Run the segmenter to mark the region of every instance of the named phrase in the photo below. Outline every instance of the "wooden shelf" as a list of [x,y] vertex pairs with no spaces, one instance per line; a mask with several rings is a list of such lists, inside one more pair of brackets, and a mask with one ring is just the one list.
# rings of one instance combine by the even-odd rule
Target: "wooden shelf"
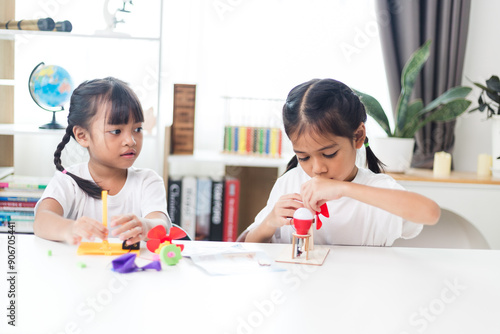
[[478,177],[476,173],[472,172],[464,172],[452,171],[450,176],[446,178],[440,177],[434,177],[432,170],[428,169],[409,169],[406,173],[402,174],[396,173],[387,173],[395,179],[399,181],[410,181],[433,182],[456,183],[475,184],[479,184],[500,185],[500,178],[495,178],[491,176],[487,177]]
[[41,135],[56,135],[60,136],[64,135],[65,129],[58,129],[54,130],[48,129],[38,129],[38,125],[26,124],[0,124],[0,135],[14,135],[23,134],[28,135],[32,134]]

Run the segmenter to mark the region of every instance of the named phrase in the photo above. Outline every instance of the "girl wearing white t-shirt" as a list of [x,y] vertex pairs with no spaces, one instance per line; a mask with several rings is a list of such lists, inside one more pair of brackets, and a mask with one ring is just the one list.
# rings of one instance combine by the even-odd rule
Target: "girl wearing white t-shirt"
[[[35,209],[34,233],[43,238],[75,244],[86,238],[91,240],[95,238],[105,239],[110,231],[100,222],[102,215],[101,190],[108,190],[108,213],[111,218],[110,223],[111,235],[126,241],[129,246],[145,238],[149,230],[157,225],[164,225],[168,231],[171,224],[166,209],[166,194],[163,181],[154,171],[147,169],[135,169],[132,165],[141,152],[143,140],[142,125],[144,118],[142,107],[136,95],[127,84],[120,80],[110,77],[83,82],[75,89],[71,98],[66,131],[54,154],[54,162],[58,171],[45,190]],[[89,162],[65,169],[61,162],[61,152],[72,137],[81,145],[89,151]]]
[[[440,218],[440,208],[434,201],[415,193],[404,190],[396,181],[386,174],[380,174],[382,165],[369,147],[365,126],[367,115],[363,105],[353,91],[341,82],[331,79],[315,79],[299,85],[291,90],[283,108],[283,119],[285,131],[291,141],[295,155],[288,165],[287,170],[277,181],[272,190],[266,206],[256,217],[254,222],[246,231],[245,242],[274,242],[291,243],[293,228],[290,224],[294,213],[299,208],[304,207],[313,212],[320,212],[320,206],[326,203],[330,217],[319,216],[322,222],[322,228],[314,231],[314,239],[317,244],[368,245],[379,246],[389,246],[398,238],[412,238],[419,234],[423,225],[434,225]],[[366,160],[369,169],[359,168],[355,164],[357,152],[365,145],[366,150]]]

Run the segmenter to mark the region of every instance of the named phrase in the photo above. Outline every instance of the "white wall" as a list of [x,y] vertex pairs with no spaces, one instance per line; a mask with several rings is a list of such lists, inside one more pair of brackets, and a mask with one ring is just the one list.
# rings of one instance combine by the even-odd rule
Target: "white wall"
[[[500,44],[496,35],[500,28],[500,22],[497,15],[500,11],[500,2],[489,0],[472,0],[469,31],[462,85],[473,86],[472,82],[484,82],[493,74],[500,75]],[[478,154],[485,153],[491,154],[491,120],[487,122],[485,114],[476,112],[461,116],[457,121],[455,150],[453,154],[455,169],[461,171],[476,171]],[[473,100],[472,108],[477,106],[477,99],[481,90],[475,88],[468,98]]]

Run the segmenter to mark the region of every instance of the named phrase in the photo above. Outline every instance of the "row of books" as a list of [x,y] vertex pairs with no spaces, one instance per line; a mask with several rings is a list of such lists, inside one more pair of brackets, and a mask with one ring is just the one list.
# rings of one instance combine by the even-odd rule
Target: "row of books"
[[278,128],[255,127],[235,126],[225,126],[224,135],[224,153],[232,153],[250,155],[266,156],[267,157],[280,158],[282,153],[282,131]]
[[237,178],[230,177],[218,178],[184,176],[179,178],[172,177],[168,179],[167,196],[167,204],[168,212],[172,222],[182,227],[192,239],[200,240],[219,241],[237,241],[238,225],[240,182]]
[[15,228],[15,232],[22,233],[33,233],[34,211],[35,205],[41,197],[43,192],[47,185],[49,180],[48,178],[37,178],[9,175],[0,180],[0,232],[8,232],[8,222],[14,223]]

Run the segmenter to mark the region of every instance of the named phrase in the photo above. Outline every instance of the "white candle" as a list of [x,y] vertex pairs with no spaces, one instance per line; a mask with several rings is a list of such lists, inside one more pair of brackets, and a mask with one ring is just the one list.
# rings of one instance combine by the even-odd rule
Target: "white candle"
[[450,154],[443,151],[441,152],[436,152],[434,156],[433,173],[434,177],[448,177],[450,176],[451,168],[451,154]]
[[491,175],[492,160],[492,156],[487,154],[479,154],[477,164],[477,175],[480,177],[487,177]]

